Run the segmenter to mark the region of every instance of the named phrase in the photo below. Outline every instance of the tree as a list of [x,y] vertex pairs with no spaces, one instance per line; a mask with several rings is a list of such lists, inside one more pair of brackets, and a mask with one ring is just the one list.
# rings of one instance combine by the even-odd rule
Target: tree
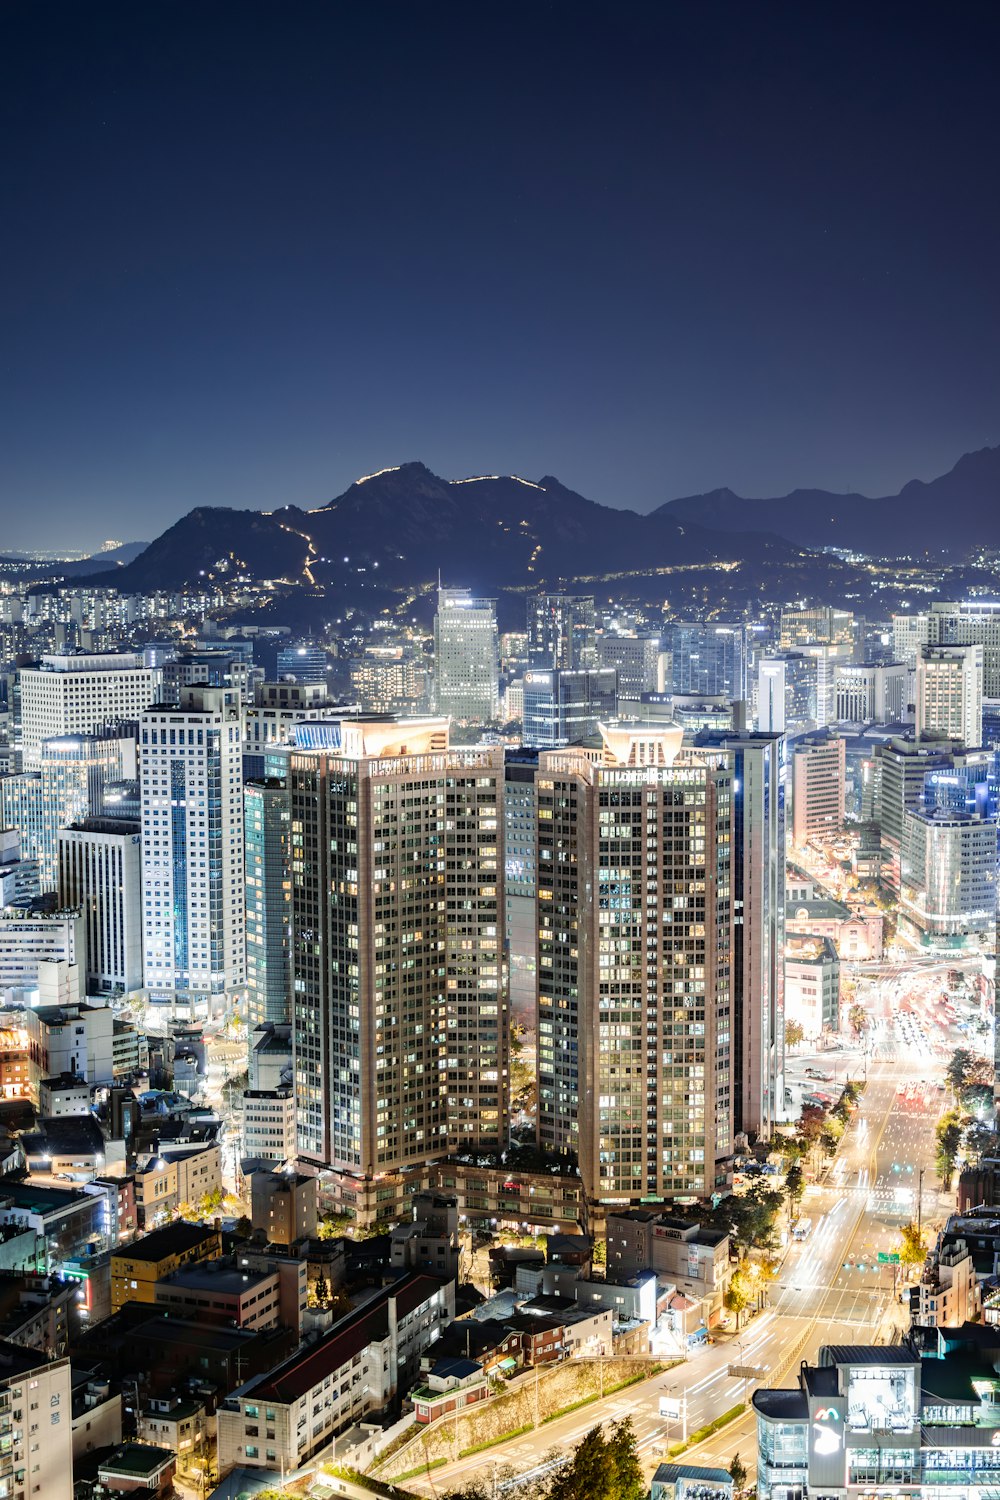
[[868,1029],[870,1022],[869,1013],[861,1003],[856,1003],[851,1006],[848,1014],[849,1024],[856,1035],[860,1036]]
[[946,1112],[940,1119],[936,1128],[937,1153],[936,1165],[942,1179],[942,1186],[946,1191],[950,1189],[953,1175],[962,1140],[963,1129],[962,1118],[957,1110],[953,1109]]
[[556,1471],[548,1491],[548,1500],[644,1500],[646,1489],[638,1454],[634,1430],[630,1418],[612,1425],[608,1438],[604,1437],[601,1425],[592,1428],[577,1447],[571,1459]]
[[974,1061],[972,1053],[968,1049],[957,1048],[947,1066],[945,1073],[946,1078],[953,1091],[957,1096],[965,1085]]
[[733,1481],[735,1495],[739,1495],[745,1490],[748,1477],[748,1472],[737,1451],[733,1457],[728,1471]]
[[802,1025],[797,1021],[793,1019],[788,1019],[785,1023],[785,1043],[788,1048],[794,1048],[801,1045],[804,1040],[804,1031]]
[[735,1315],[737,1331],[739,1330],[741,1315],[751,1303],[752,1293],[747,1276],[740,1266],[732,1274],[730,1281],[723,1298],[724,1305],[727,1310]]
[[800,1160],[795,1160],[788,1168],[785,1179],[785,1189],[790,1213],[795,1211],[803,1196],[805,1184],[803,1171]]
[[927,1250],[926,1243],[922,1230],[912,1221],[902,1227],[900,1233],[900,1263],[905,1266],[921,1265],[926,1257]]

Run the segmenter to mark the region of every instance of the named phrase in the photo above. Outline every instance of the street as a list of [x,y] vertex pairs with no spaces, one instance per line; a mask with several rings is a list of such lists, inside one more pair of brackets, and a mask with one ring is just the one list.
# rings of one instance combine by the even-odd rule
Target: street
[[[898,1304],[898,1267],[878,1262],[877,1255],[898,1251],[900,1226],[917,1217],[920,1170],[924,1169],[921,1213],[924,1226],[936,1228],[953,1205],[952,1195],[941,1194],[934,1170],[934,1124],[942,1105],[933,1082],[917,1099],[905,1100],[900,1092],[915,1080],[912,1049],[903,1045],[892,1059],[869,1062],[867,1089],[824,1181],[807,1189],[801,1211],[813,1224],[807,1239],[790,1243],[776,1281],[769,1288],[770,1304],[738,1333],[716,1335],[716,1342],[671,1371],[477,1455],[407,1481],[407,1488],[438,1496],[498,1467],[510,1466],[522,1476],[543,1462],[552,1449],[568,1452],[596,1422],[631,1417],[648,1477],[685,1430],[690,1434],[750,1396],[756,1385],[794,1385],[801,1360],[813,1361],[821,1344],[890,1341],[908,1324],[908,1310]],[[755,1424],[750,1412],[685,1454],[683,1462],[727,1467],[736,1451],[753,1475],[756,1449]],[[681,1420],[664,1420],[658,1413],[659,1398],[669,1393],[687,1408]],[[729,1365],[756,1371],[756,1378],[729,1375]]]

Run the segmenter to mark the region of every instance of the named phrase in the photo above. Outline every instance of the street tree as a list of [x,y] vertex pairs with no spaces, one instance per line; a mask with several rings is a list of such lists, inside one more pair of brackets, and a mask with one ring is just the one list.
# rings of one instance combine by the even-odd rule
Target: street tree
[[868,1028],[870,1024],[869,1014],[865,1006],[859,1003],[851,1005],[848,1015],[849,1023],[856,1036],[861,1036]]
[[733,1481],[735,1495],[739,1496],[746,1489],[748,1477],[748,1470],[736,1451],[730,1464],[728,1472]]
[[797,1021],[793,1019],[788,1019],[785,1024],[785,1043],[788,1048],[794,1048],[801,1045],[804,1040],[804,1031],[802,1025]]
[[926,1257],[927,1249],[926,1242],[922,1229],[913,1221],[901,1227],[900,1233],[900,1263],[905,1266],[921,1265]]

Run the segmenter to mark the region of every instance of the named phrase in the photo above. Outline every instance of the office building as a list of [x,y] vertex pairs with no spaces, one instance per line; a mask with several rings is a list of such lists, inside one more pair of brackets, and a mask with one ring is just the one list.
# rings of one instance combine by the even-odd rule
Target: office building
[[639,699],[645,693],[663,692],[665,688],[665,662],[658,636],[605,634],[599,642],[599,659],[602,667],[614,669],[618,675],[618,692],[620,697]]
[[682,729],[629,725],[605,727],[602,758],[576,750],[541,752],[537,781],[538,1044],[539,1140],[543,1148],[577,1150],[588,1200],[624,1204],[685,1194],[708,1196],[716,1189],[720,1163],[733,1150],[731,841],[733,776],[729,765],[681,753]]
[[752,1400],[757,1426],[757,1489],[760,1500],[819,1500],[822,1496],[905,1495],[912,1500],[935,1500],[942,1496],[966,1496],[970,1500],[988,1500],[1000,1474],[1000,1413],[995,1366],[1000,1358],[1000,1341],[994,1328],[967,1324],[941,1330],[932,1353],[922,1359],[912,1344],[821,1347],[817,1364],[797,1367],[792,1388],[755,1390]]
[[272,1090],[246,1089],[242,1100],[243,1120],[242,1144],[244,1157],[278,1164],[294,1160],[296,1155],[296,1119],[297,1109],[293,1090],[289,1087]]
[[921,943],[934,947],[965,947],[995,936],[996,920],[997,823],[967,812],[939,807],[906,811],[901,862],[900,920]]
[[902,663],[879,665],[871,664],[837,663],[834,670],[835,718],[861,724],[873,722],[898,724],[905,718],[908,702],[909,669]]
[[853,646],[855,622],[852,612],[829,607],[820,606],[793,610],[781,610],[779,644],[781,651],[799,650],[802,646],[820,644]]
[[507,1139],[509,1008],[504,978],[503,823],[503,749],[449,749],[447,719],[343,721],[338,748],[292,753],[290,763],[293,1014],[300,1159],[341,1173],[343,1191],[355,1193],[351,1180],[370,1179],[459,1150],[501,1150]]
[[527,610],[527,653],[529,665],[538,669],[591,670],[598,666],[596,627],[597,623],[594,597],[562,594],[542,594],[529,599]]
[[931,604],[927,613],[927,643],[933,645],[980,645],[983,649],[983,693],[989,698],[1000,697],[1000,601],[965,600],[959,603],[938,601]]
[[117,1312],[126,1302],[156,1303],[157,1284],[185,1266],[214,1259],[222,1253],[221,1231],[210,1226],[179,1221],[147,1234],[112,1253],[110,1262],[112,1311]]
[[245,985],[244,860],[240,711],[237,695],[232,689],[192,688],[183,691],[180,706],[155,705],[141,719],[141,776],[143,859],[143,937],[144,979],[152,1000],[182,1002],[202,1013],[219,1011]]
[[495,601],[474,598],[468,589],[439,587],[437,612],[434,619],[434,703],[437,714],[449,715],[460,722],[479,724],[497,719],[499,711],[499,662]]
[[142,986],[142,854],[140,825],[92,817],[58,831],[59,895],[61,905],[82,911],[85,939],[85,975],[88,994],[124,994]]
[[162,689],[160,698],[163,703],[179,704],[188,689],[210,687],[230,690],[236,693],[240,704],[246,708],[254,703],[256,691],[264,676],[263,669],[255,666],[250,655],[242,651],[232,651],[230,642],[221,642],[214,646],[203,644],[196,649],[180,653],[162,667]]
[[829,937],[797,933],[788,935],[784,966],[785,1019],[800,1024],[806,1041],[816,1042],[824,1032],[839,1031],[840,993],[840,961],[835,945]]
[[803,644],[798,648],[802,655],[815,661],[816,701],[815,719],[818,725],[823,726],[835,722],[837,715],[836,692],[836,681],[838,669],[850,662],[852,648],[845,644]]
[[804,739],[795,744],[792,753],[792,843],[801,846],[813,839],[823,839],[840,832],[844,822],[845,806],[845,745],[842,737],[831,736]]
[[916,665],[917,654],[921,646],[928,643],[930,636],[930,627],[927,613],[893,615],[892,619],[892,638],[894,659],[912,670]]
[[919,647],[916,666],[916,737],[951,738],[966,746],[977,746],[982,736],[984,647],[980,644],[960,645],[927,645]]
[[92,734],[110,721],[134,722],[156,698],[159,686],[159,672],[143,666],[139,656],[129,653],[100,653],[89,655],[55,654],[42,656],[39,665],[19,670],[22,770],[39,769],[43,742],[54,737]]
[[247,1023],[249,1031],[266,1022],[283,1023],[290,1020],[290,982],[289,949],[291,906],[291,878],[289,860],[289,797],[286,779],[247,782],[243,788],[245,858]]
[[303,684],[326,684],[329,665],[329,659],[326,650],[310,640],[281,647],[277,654],[276,670],[279,681],[288,680]]
[[44,893],[57,891],[59,880],[58,830],[100,812],[106,786],[121,779],[125,750],[132,742],[103,736],[82,734],[43,741],[40,751],[38,769],[0,778],[0,823],[17,829],[25,857],[37,862],[40,888]]
[[816,659],[801,652],[785,652],[758,657],[756,718],[760,732],[790,734],[817,727],[817,687],[818,671]]
[[525,673],[523,680],[523,742],[528,747],[553,748],[578,742],[594,735],[601,720],[613,719],[617,711],[617,672],[612,668],[588,670],[533,669]]
[[[323,717],[324,711],[331,707],[326,684],[285,680],[280,682],[260,681],[255,686],[253,703],[244,709],[244,754],[253,761],[252,771],[255,776],[262,774],[262,763],[255,763],[273,748],[290,743],[296,725],[307,719]],[[338,706],[338,715],[346,711],[344,706]]]
[[0,908],[7,906],[27,907],[41,893],[37,860],[22,858],[20,834],[17,828],[0,828]]
[[747,690],[745,629],[742,625],[707,623],[675,623],[670,628],[669,639],[672,656],[672,686],[675,693],[723,697],[731,701],[745,699]]
[[84,959],[85,945],[84,919],[79,909],[44,913],[8,907],[0,911],[0,990],[30,991],[39,988],[40,966],[62,965],[74,971],[74,984],[79,995],[79,976]]
[[709,758],[732,774],[732,817],[730,883],[733,914],[731,1017],[733,1131],[768,1138],[782,1108],[784,1061],[784,979],[786,839],[785,783],[786,779],[786,747],[782,736],[729,730],[702,732],[694,738],[693,753]]

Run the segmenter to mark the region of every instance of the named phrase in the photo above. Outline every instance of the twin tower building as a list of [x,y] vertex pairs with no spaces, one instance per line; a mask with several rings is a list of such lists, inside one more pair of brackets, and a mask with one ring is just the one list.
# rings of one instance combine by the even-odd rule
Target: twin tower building
[[276,748],[264,778],[241,784],[239,705],[220,690],[192,690],[183,706],[148,709],[141,724],[145,984],[246,990],[250,1026],[269,1020],[291,1022],[299,1163],[322,1169],[346,1208],[385,1183],[450,1157],[492,1156],[509,1145],[511,1004],[536,1040],[539,1146],[577,1155],[587,1201],[608,1206],[709,1195],[722,1181],[740,1132],[769,1132],[783,1089],[784,765],[781,735],[707,730],[687,744],[679,726],[607,725],[595,743],[529,755],[499,747],[450,746],[448,718],[349,718],[297,725],[294,744]]

